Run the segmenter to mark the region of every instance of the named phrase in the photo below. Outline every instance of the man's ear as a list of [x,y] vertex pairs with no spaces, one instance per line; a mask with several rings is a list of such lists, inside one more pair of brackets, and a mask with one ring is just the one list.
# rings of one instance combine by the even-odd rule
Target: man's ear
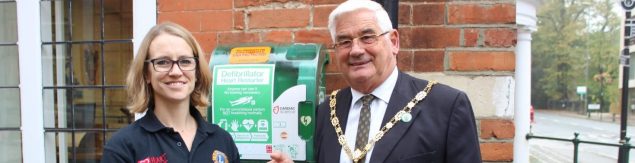
[[395,55],[399,53],[400,47],[399,34],[397,30],[396,29],[392,31],[391,31],[389,36],[390,42],[391,40],[391,45],[393,54]]

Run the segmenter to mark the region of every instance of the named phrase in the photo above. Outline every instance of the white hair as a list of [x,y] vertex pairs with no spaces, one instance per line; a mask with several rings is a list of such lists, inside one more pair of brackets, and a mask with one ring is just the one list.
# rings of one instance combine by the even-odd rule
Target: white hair
[[378,3],[371,0],[348,0],[341,4],[335,9],[330,13],[328,23],[328,28],[333,42],[335,42],[336,34],[335,19],[339,16],[345,13],[361,9],[366,9],[371,11],[375,13],[375,17],[379,26],[382,31],[382,33],[387,31],[392,30],[392,24],[389,16],[385,9]]

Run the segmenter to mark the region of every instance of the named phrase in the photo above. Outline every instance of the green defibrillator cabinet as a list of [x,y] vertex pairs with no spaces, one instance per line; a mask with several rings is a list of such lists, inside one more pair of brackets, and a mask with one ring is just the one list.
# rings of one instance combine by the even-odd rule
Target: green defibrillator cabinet
[[315,129],[315,108],[325,98],[324,66],[328,61],[328,55],[323,45],[310,43],[291,43],[289,44],[260,44],[220,45],[213,51],[209,67],[213,75],[210,97],[212,103],[208,109],[208,121],[218,125],[230,133],[239,149],[241,160],[246,161],[270,160],[269,154],[273,151],[280,151],[286,153],[295,161],[313,162],[313,137]]

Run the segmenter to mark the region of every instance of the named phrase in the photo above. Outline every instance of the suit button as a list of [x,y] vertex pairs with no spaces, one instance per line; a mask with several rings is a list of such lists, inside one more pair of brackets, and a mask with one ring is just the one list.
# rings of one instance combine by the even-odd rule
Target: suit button
[[177,142],[177,146],[181,146],[183,144],[181,142]]

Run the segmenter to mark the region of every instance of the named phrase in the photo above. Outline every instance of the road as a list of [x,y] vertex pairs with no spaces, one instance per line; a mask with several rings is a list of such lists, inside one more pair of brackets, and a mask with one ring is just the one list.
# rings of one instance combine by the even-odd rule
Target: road
[[[619,140],[619,132],[620,126],[616,123],[603,122],[594,120],[590,120],[582,116],[576,116],[573,114],[561,114],[560,112],[540,111],[536,111],[535,116],[535,122],[532,126],[532,131],[534,135],[572,139],[575,132],[581,133],[578,138],[585,141],[592,141],[610,143],[617,143]],[[530,149],[530,162],[535,163],[568,163],[573,162],[573,143],[569,142],[539,139],[529,139]],[[618,151],[617,147],[602,146],[589,144],[580,144],[579,148],[578,161],[581,163],[609,163],[617,162]],[[633,138],[635,137],[635,126],[627,126],[627,136]],[[635,163],[635,150],[631,150],[629,162]],[[635,139],[630,142],[635,142]]]

